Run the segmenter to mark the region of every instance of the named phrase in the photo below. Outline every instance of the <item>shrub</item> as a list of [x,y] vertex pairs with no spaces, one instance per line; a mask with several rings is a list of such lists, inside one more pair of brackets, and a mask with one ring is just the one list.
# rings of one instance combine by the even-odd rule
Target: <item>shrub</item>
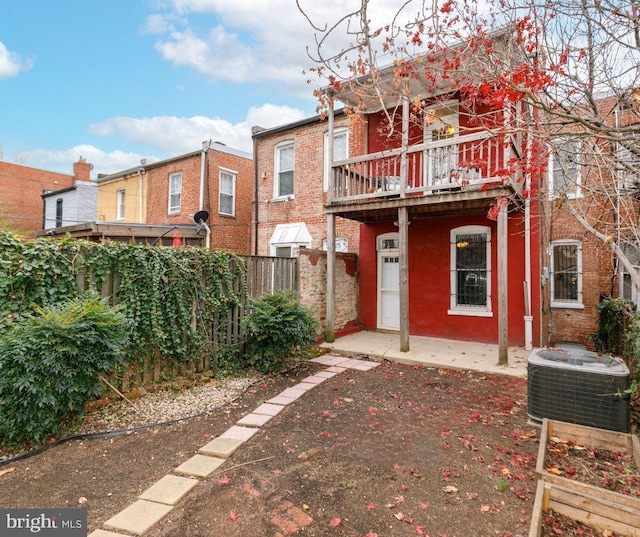
[[301,304],[296,294],[289,291],[278,291],[272,294],[263,295],[251,301],[250,310],[242,320],[242,324],[247,340],[249,363],[261,372],[268,372],[279,371],[297,350],[301,350],[314,344],[320,325],[313,315],[313,311],[308,307]]
[[600,302],[597,306],[599,314],[597,340],[597,347],[599,351],[604,352],[611,353],[628,359],[633,352],[633,348],[629,344],[626,334],[628,326],[633,322],[636,307],[633,302],[619,298],[611,297],[607,297]]
[[44,308],[34,306],[35,313],[25,316],[9,325],[0,338],[0,442],[13,446],[42,444],[50,435],[61,432],[76,417],[81,415],[89,398],[100,393],[100,375],[110,370],[120,359],[121,352],[127,340],[127,325],[121,313],[92,294],[55,306]]

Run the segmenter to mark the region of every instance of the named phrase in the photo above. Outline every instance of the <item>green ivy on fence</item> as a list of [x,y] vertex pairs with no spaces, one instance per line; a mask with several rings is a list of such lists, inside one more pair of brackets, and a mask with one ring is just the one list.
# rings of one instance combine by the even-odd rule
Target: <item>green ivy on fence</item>
[[178,367],[204,359],[211,368],[233,369],[232,358],[237,361],[239,345],[226,343],[229,311],[247,302],[243,260],[232,253],[195,248],[166,248],[135,244],[110,242],[102,244],[73,239],[24,241],[0,230],[0,328],[32,313],[33,306],[46,307],[76,298],[86,291],[94,290],[114,305],[118,305],[130,323],[129,346],[126,350],[127,365],[148,365],[150,358],[160,355]]

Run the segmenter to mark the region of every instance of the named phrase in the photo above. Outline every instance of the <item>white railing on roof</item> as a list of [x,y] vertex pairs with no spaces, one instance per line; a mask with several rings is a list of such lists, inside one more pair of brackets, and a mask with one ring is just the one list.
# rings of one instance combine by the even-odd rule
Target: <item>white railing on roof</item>
[[402,148],[374,153],[335,162],[329,188],[329,203],[349,201],[375,201],[379,198],[402,197],[408,194],[413,196],[480,188],[483,184],[500,183],[515,183],[515,178],[508,176],[509,160],[518,155],[512,140],[483,131],[442,140],[414,145],[407,148],[407,180],[405,184],[401,179]]

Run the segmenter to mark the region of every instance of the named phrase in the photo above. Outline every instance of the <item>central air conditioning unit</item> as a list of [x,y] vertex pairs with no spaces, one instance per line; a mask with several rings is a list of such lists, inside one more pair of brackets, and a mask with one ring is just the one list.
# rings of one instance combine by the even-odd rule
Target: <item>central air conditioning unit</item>
[[630,395],[624,392],[629,389],[631,381],[629,369],[621,359],[597,354],[575,345],[567,344],[547,349],[535,349],[528,359],[528,415],[532,420],[540,422],[545,418],[627,433],[630,429]]

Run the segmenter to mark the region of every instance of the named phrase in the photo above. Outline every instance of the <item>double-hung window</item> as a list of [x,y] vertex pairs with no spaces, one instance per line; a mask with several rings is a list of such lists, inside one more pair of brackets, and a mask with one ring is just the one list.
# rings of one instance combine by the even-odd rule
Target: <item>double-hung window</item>
[[274,198],[280,198],[289,197],[294,195],[294,169],[295,155],[294,142],[291,141],[278,144],[275,149],[275,173]]
[[456,315],[491,316],[491,228],[486,226],[463,226],[450,231],[450,286],[451,294],[449,314]]
[[175,172],[170,174],[169,179],[169,192],[168,213],[177,213],[181,211],[182,183],[182,176],[181,172]]
[[577,139],[565,139],[563,140],[557,140],[551,152],[550,177],[550,196],[552,199],[559,196],[566,196],[569,198],[575,198],[580,197],[581,193],[580,152],[581,143]]
[[[344,128],[335,129],[333,139],[334,139],[333,152],[333,161],[338,161],[348,159],[348,138],[349,130],[345,126]],[[328,191],[331,171],[331,162],[329,162],[329,133],[325,133],[324,138],[324,183],[323,185],[324,191]]]
[[235,187],[237,172],[221,168],[219,176],[219,213],[223,215],[235,216]]
[[124,220],[125,216],[125,189],[118,189],[116,192],[116,220]]
[[551,307],[574,308],[583,308],[582,299],[582,248],[580,240],[554,240],[550,246],[551,282]]

